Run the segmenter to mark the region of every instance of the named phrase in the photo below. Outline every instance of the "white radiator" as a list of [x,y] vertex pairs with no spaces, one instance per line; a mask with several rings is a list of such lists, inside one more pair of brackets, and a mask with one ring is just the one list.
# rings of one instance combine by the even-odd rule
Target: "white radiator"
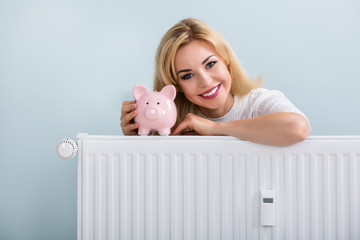
[[[78,240],[137,239],[213,239],[217,240],[240,239],[327,239],[360,239],[360,137],[312,137],[301,143],[288,147],[275,147],[256,144],[228,137],[174,136],[167,137],[155,136],[140,137],[104,136],[93,136],[85,134],[78,134]],[[274,216],[264,216],[274,218],[274,226],[262,226],[260,220],[263,213],[260,209],[262,204],[275,207]],[[261,199],[261,190],[271,190],[276,196],[265,203]]]

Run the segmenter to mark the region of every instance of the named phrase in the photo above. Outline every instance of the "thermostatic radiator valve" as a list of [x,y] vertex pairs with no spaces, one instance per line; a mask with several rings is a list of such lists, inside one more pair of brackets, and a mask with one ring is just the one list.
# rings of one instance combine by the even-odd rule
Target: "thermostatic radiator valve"
[[66,159],[70,159],[74,157],[77,153],[78,149],[77,144],[74,140],[67,138],[63,139],[62,139],[57,146],[57,153],[61,158]]

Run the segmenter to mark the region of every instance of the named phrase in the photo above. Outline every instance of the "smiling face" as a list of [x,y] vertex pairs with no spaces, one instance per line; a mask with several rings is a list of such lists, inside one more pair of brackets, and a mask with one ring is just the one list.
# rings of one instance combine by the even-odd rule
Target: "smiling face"
[[231,76],[224,62],[212,47],[204,41],[195,40],[179,49],[175,56],[175,67],[177,75],[178,83],[187,99],[198,106],[200,110],[205,116],[214,118],[223,116],[230,110],[234,102],[234,98],[232,94],[230,94],[231,82]]

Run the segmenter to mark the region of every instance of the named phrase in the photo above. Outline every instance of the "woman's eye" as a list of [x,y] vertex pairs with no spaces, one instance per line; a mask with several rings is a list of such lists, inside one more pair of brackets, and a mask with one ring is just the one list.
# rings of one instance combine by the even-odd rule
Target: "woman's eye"
[[184,80],[190,79],[193,75],[194,74],[187,74],[183,76],[180,78]]
[[207,69],[211,68],[218,62],[216,61],[212,61],[214,62],[209,62],[206,66]]

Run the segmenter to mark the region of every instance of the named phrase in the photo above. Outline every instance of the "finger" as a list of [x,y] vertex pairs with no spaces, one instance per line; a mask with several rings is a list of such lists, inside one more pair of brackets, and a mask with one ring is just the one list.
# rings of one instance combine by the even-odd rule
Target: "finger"
[[137,105],[136,105],[135,101],[124,101],[122,105],[121,113],[121,117],[125,116],[128,113],[136,109]]
[[123,134],[127,136],[132,135],[138,135],[138,134],[137,130],[133,130],[131,131],[123,132]]
[[198,117],[194,114],[190,113],[188,113],[185,118],[177,127],[172,134],[175,135],[179,134],[180,133],[184,130],[188,128],[191,129],[193,129],[194,125],[193,127],[194,116],[195,118]]
[[199,133],[194,130],[189,130],[191,131],[185,131],[180,134],[182,135],[199,135]]
[[121,124],[120,125],[124,127],[128,125],[129,125],[130,122],[137,116],[138,112],[138,111],[135,110],[135,111],[129,113],[124,116],[123,117],[121,121]]
[[137,135],[138,133],[137,129],[139,128],[139,123],[132,123],[134,124],[130,124],[125,127],[122,128],[122,130],[125,136],[126,135]]
[[190,127],[189,124],[189,122],[185,120],[186,121],[181,122],[174,131],[171,135],[177,135],[183,131],[185,129],[189,127]]
[[130,124],[126,127],[131,131],[138,129],[140,124],[138,123],[132,123],[134,124]]
[[126,105],[136,103],[136,100],[132,100],[130,101],[124,101],[123,100],[122,105]]
[[137,106],[136,103],[128,102],[127,103],[123,103],[123,105],[121,111],[121,115],[123,116],[132,111],[136,109]]

